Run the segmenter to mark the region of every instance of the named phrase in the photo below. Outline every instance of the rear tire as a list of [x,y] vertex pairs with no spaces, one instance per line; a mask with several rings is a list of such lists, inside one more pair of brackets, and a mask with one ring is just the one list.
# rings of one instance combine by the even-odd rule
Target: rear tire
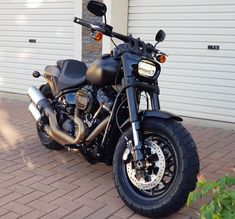
[[[46,134],[42,126],[41,128],[37,128],[38,135],[41,142],[45,147],[51,150],[62,150],[64,147],[55,141],[49,136]],[[45,97],[50,100],[54,97],[53,96],[49,85],[47,83],[40,88],[40,90]]]
[[[113,164],[113,168],[115,184],[119,194],[123,200],[133,211],[145,216],[153,218],[167,216],[177,211],[185,205],[189,193],[196,188],[197,175],[199,171],[199,158],[195,144],[191,136],[185,128],[181,124],[174,120],[165,120],[153,118],[144,120],[141,125],[141,129],[144,130],[144,138],[151,133],[157,133],[163,136],[169,140],[167,144],[172,145],[173,150],[177,158],[175,173],[173,180],[170,180],[171,183],[169,187],[167,186],[165,192],[152,193],[159,185],[149,190],[139,189],[133,184],[128,176],[127,170],[127,166],[124,162],[122,157],[127,147],[127,143],[124,136],[132,140],[132,129],[130,128],[123,134],[118,143],[115,150]],[[165,163],[167,164],[167,158]]]

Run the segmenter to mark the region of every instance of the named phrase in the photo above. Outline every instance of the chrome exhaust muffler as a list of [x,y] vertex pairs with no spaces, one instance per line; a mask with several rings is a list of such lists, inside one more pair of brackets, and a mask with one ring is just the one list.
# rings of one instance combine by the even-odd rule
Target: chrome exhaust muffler
[[28,108],[28,109],[32,116],[35,120],[37,123],[41,118],[41,114],[33,102],[31,102]]
[[[74,137],[68,134],[60,128],[57,121],[56,114],[52,108],[51,109],[50,103],[44,96],[36,87],[32,86],[28,88],[28,95],[31,101],[31,103],[29,106],[29,110],[32,115],[36,121],[37,122],[39,121],[42,116],[42,113],[47,117],[49,121],[49,126],[48,124],[45,128],[46,133],[53,139],[60,144],[66,146],[64,145],[69,145],[78,144],[83,140],[85,139],[85,126],[83,122],[79,117],[77,111],[75,114],[74,122],[75,122],[78,128],[78,134]],[[109,116],[99,124],[96,128],[86,139],[87,143],[92,141],[104,130],[108,123],[110,117]]]

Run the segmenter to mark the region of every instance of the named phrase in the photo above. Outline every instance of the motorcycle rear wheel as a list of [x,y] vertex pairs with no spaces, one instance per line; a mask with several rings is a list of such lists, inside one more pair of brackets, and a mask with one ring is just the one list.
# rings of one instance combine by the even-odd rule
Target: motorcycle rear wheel
[[[160,168],[165,171],[161,181],[156,186],[157,182],[146,182],[155,177],[149,177],[145,180],[142,174],[139,182],[136,175],[136,179],[132,180],[134,175],[130,172],[131,168],[130,161],[124,162],[123,157],[127,147],[127,143],[126,138],[132,141],[132,129],[130,128],[123,134],[118,143],[115,150],[113,164],[114,179],[116,187],[120,196],[127,205],[135,212],[144,216],[154,218],[167,216],[177,211],[185,205],[189,192],[195,189],[197,179],[197,175],[199,171],[199,158],[195,144],[191,136],[185,128],[178,122],[174,120],[164,120],[155,118],[145,119],[141,125],[141,129],[144,130],[143,133],[144,142],[148,139],[155,141],[156,148],[148,150],[157,153],[154,155],[143,155],[149,157],[154,156],[158,161],[154,163],[165,161],[165,166],[158,165],[154,170],[158,176]],[[170,168],[172,170],[171,177],[168,182],[168,184],[164,181],[167,173],[170,177]],[[169,163],[174,160],[174,167],[175,168],[169,167]],[[164,154],[165,158],[160,158],[161,154]],[[167,150],[171,155],[166,154]],[[146,186],[152,186],[151,188],[147,188]],[[153,172],[149,175],[153,176]],[[143,181],[143,185],[139,183]],[[139,185],[143,187],[138,187]]]

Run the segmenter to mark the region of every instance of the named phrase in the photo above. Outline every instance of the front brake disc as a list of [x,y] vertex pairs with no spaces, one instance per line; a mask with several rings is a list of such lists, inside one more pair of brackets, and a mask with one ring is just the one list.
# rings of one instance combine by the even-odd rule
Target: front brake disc
[[[139,178],[138,179],[137,174],[132,161],[129,161],[126,165],[127,174],[129,178],[133,185],[142,190],[147,190],[151,189],[155,187],[159,184],[162,179],[164,175],[165,169],[165,157],[162,150],[161,149],[155,142],[151,141],[147,141],[146,143],[145,141],[146,146],[150,148],[151,150],[151,155],[157,155],[158,159],[157,161],[153,162],[153,167],[151,173],[148,174],[148,180],[144,179],[143,177]],[[157,169],[158,170],[157,173],[154,173],[153,169]]]

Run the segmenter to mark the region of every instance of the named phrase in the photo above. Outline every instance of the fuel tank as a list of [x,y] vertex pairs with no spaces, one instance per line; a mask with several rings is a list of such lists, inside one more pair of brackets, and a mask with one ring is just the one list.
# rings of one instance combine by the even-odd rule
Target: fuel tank
[[86,73],[86,77],[89,82],[96,85],[100,85],[102,86],[107,85],[111,85],[120,84],[122,76],[120,70],[120,63],[121,63],[120,59],[115,59],[110,55],[104,55],[99,59],[95,60],[88,68]]

